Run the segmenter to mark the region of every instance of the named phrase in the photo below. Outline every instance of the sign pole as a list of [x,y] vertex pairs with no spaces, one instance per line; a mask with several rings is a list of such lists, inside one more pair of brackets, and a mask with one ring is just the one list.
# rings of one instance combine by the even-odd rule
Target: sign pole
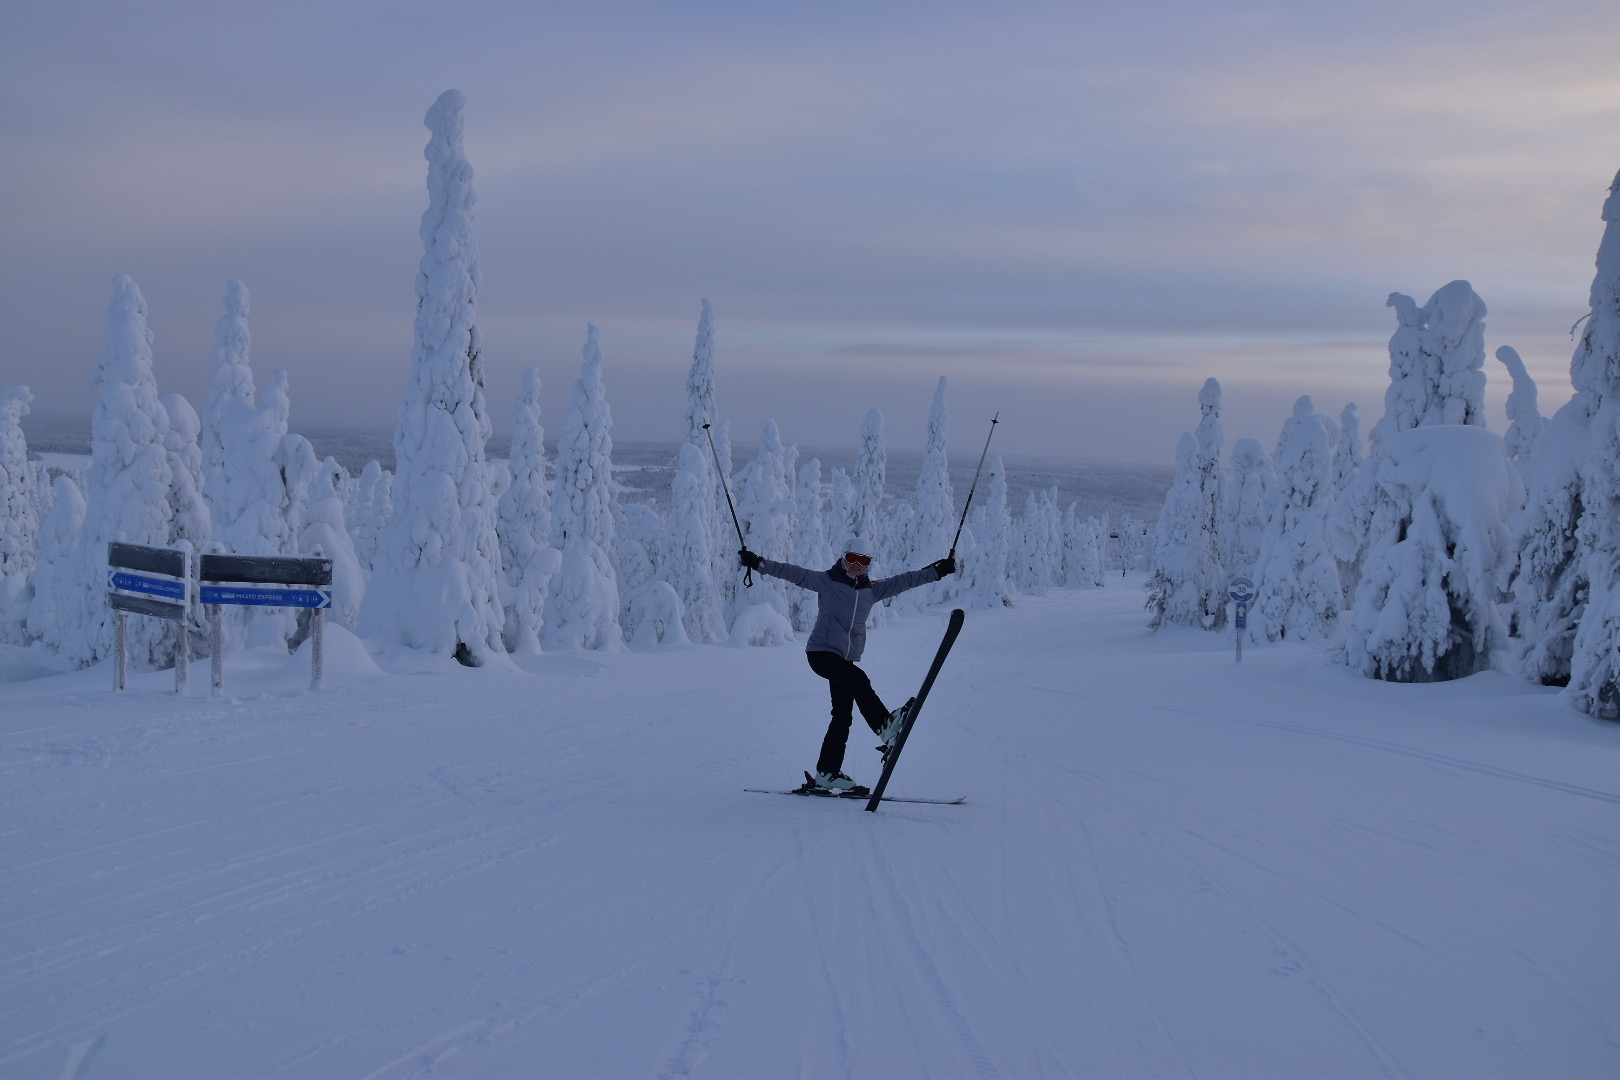
[[214,696],[221,696],[223,688],[223,644],[222,605],[209,605],[212,634],[212,692]]
[[121,692],[126,689],[126,612],[119,610],[116,617],[115,638],[115,690]]
[[317,608],[312,611],[312,669],[311,690],[321,690],[324,674],[324,616],[325,608]]
[[1235,628],[1236,663],[1241,663],[1242,657],[1243,638],[1246,630],[1248,609],[1257,595],[1253,582],[1246,577],[1239,576],[1232,579],[1229,585],[1229,595],[1235,606],[1234,624]]

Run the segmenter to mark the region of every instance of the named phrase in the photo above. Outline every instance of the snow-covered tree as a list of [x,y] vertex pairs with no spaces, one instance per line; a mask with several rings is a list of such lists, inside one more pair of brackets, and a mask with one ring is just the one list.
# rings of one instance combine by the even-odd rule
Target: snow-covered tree
[[[790,561],[794,552],[793,492],[794,479],[776,422],[768,419],[761,422],[761,434],[757,455],[743,470],[738,479],[737,508],[748,548],[763,557],[776,561]],[[742,609],[764,603],[770,605],[787,623],[792,619],[787,583],[777,578],[755,575],[754,588],[739,600],[738,617]]]
[[[911,543],[902,569],[914,568],[944,557],[949,552],[957,524],[957,510],[950,478],[947,445],[947,379],[942,376],[938,381],[928,420],[926,442],[915,494],[915,518],[911,527]],[[950,599],[960,584],[958,576],[901,595],[895,602],[906,602],[913,610]]]
[[1276,508],[1277,476],[1272,460],[1258,440],[1251,438],[1240,438],[1233,444],[1226,516],[1222,537],[1222,556],[1224,565],[1232,575],[1254,577],[1259,563],[1260,549],[1266,528]]
[[[848,527],[850,536],[864,536],[874,545],[882,545],[883,503],[887,480],[887,462],[884,418],[880,409],[869,409],[863,421],[855,465],[850,477],[853,487],[854,504]],[[900,568],[890,567],[880,569],[874,565],[873,574],[879,575],[891,573]],[[873,551],[874,561],[886,552]]]
[[835,559],[844,551],[844,546],[850,539],[854,531],[852,523],[856,515],[856,496],[855,485],[846,470],[834,466],[831,474],[828,499],[824,524],[824,543]]
[[1220,541],[1224,510],[1224,475],[1220,463],[1224,441],[1219,417],[1221,390],[1217,380],[1210,378],[1201,389],[1199,398],[1202,416],[1197,432],[1177,446],[1178,472],[1159,518],[1152,573],[1147,584],[1151,628],[1156,629],[1167,622],[1213,630],[1225,625],[1228,582],[1221,561]]
[[[727,613],[742,585],[736,562],[737,536],[720,478],[732,476],[732,457],[729,422],[719,420],[715,391],[714,314],[711,302],[704,298],[685,386],[684,441],[699,451],[696,457],[684,454],[677,460],[681,501],[672,508],[671,525],[686,538],[665,549],[668,556],[665,574],[685,606],[683,622],[691,639],[701,642],[717,642],[726,639]],[[701,525],[708,565],[694,561],[700,556],[696,530]]]
[[199,444],[201,425],[197,413],[181,394],[169,394],[160,398],[169,420],[163,442],[168,455],[171,474],[170,504],[173,510],[171,541],[187,540],[195,552],[207,547],[212,531],[211,517],[203,497],[203,458]]
[[[169,501],[173,478],[164,440],[169,422],[152,373],[152,336],[146,322],[147,306],[135,282],[125,274],[114,279],[114,296],[107,313],[107,345],[100,357],[93,382],[98,390],[98,401],[92,417],[90,466],[86,474],[86,509],[79,552],[77,610],[64,616],[63,654],[83,667],[112,655],[114,616],[106,601],[107,544],[113,540],[161,547],[170,543],[173,508]],[[130,663],[139,669],[165,666],[173,655],[166,621],[136,616],[128,619],[127,647]]]
[[589,324],[580,378],[576,380],[558,443],[557,478],[553,498],[551,543],[561,554],[561,566],[547,597],[545,642],[548,647],[565,649],[622,650],[625,646],[619,623],[619,592],[612,557],[617,545],[613,505],[611,414],[602,377],[603,357],[596,326]]
[[68,652],[69,642],[84,630],[77,620],[82,619],[83,590],[80,578],[81,540],[87,506],[79,486],[70,475],[58,475],[53,482],[51,506],[41,521],[31,582],[26,628],[28,637],[57,652]]
[[1354,403],[1347,403],[1342,410],[1339,419],[1340,436],[1334,452],[1333,465],[1333,489],[1335,497],[1349,486],[1364,464],[1364,454],[1359,432],[1360,424],[1357,407]]
[[1385,414],[1373,430],[1375,442],[1388,434],[1421,426],[1440,424],[1484,425],[1484,319],[1486,307],[1467,281],[1456,280],[1439,289],[1421,309],[1410,296],[1392,292],[1386,303],[1397,312],[1398,327],[1389,344],[1391,384],[1385,396]]
[[1107,526],[1095,516],[1080,521],[1076,504],[1070,503],[1063,516],[1064,568],[1064,585],[1068,587],[1102,587],[1105,583],[1105,550],[1108,534]]
[[346,514],[357,558],[368,579],[372,573],[379,537],[392,513],[392,473],[373,460],[366,463],[350,491]]
[[1537,388],[1517,350],[1507,346],[1501,346],[1495,355],[1509,371],[1512,385],[1506,404],[1509,426],[1503,437],[1510,459],[1521,464],[1521,473],[1525,470],[1531,453],[1546,424],[1539,412]]
[[1332,455],[1334,439],[1328,418],[1314,414],[1311,398],[1300,397],[1284,430],[1276,463],[1277,491],[1275,506],[1265,530],[1255,566],[1256,596],[1248,632],[1251,640],[1330,640],[1335,634],[1344,599],[1337,564],[1326,540],[1325,526],[1332,499]]
[[540,401],[541,383],[539,369],[531,367],[525,372],[521,394],[514,408],[514,421],[510,452],[511,482],[498,501],[497,525],[505,584],[503,599],[505,614],[504,639],[510,652],[521,654],[539,653],[546,599],[553,578],[560,565],[560,553],[550,546],[552,489],[547,472]]
[[317,552],[333,562],[332,603],[326,617],[349,630],[355,628],[366,584],[346,523],[341,486],[347,472],[332,458],[327,457],[320,464],[310,496],[305,505],[298,543],[300,554],[311,555]]
[[686,637],[702,644],[725,640],[724,594],[714,577],[717,561],[714,555],[714,515],[716,492],[713,464],[706,443],[702,446],[687,440],[678,451],[671,493],[671,510],[665,520],[659,544],[659,578],[669,584],[681,604]]
[[1023,517],[1014,524],[1009,563],[1010,584],[1015,591],[1024,595],[1044,596],[1052,585],[1061,580],[1060,563],[1062,549],[1061,529],[1052,492],[1030,493],[1026,495]]
[[25,643],[29,580],[34,570],[39,529],[39,518],[34,495],[34,470],[28,459],[26,441],[21,428],[21,419],[29,410],[33,395],[27,386],[14,386],[0,393],[0,642],[20,645]]
[[[657,578],[657,544],[663,527],[663,519],[653,506],[640,502],[625,503],[616,499],[614,503],[615,521],[615,550],[614,567],[621,600],[620,623],[626,639],[644,636],[638,633],[641,619],[648,614],[643,594],[655,584],[667,585]],[[660,623],[669,617],[661,602],[651,616]],[[653,640],[662,640],[665,634],[659,633]],[[681,618],[677,607],[676,619]]]
[[412,364],[395,434],[396,471],[393,483],[393,516],[383,536],[361,616],[362,634],[382,641],[454,657],[474,667],[504,654],[496,509],[484,455],[491,428],[484,400],[484,380],[475,303],[480,280],[477,247],[472,235],[473,173],[463,151],[463,95],[447,90],[426,114],[429,205],[419,230],[425,248],[416,281],[417,306]]
[[1574,638],[1568,695],[1581,711],[1608,719],[1620,719],[1620,177],[1618,173],[1602,211],[1606,224],[1596,260],[1597,269],[1590,295],[1591,314],[1570,366],[1577,395],[1586,390],[1598,399],[1590,420],[1590,454],[1583,468],[1578,546],[1589,596],[1585,613],[1579,619]]
[[248,413],[256,411],[255,388],[250,362],[251,337],[248,326],[250,295],[242,281],[228,281],[224,303],[225,313],[216,323],[210,390],[204,406],[199,442],[204,476],[204,494],[215,517],[215,528],[224,531],[239,516],[226,509],[231,500],[225,489],[234,472],[228,466],[240,442],[244,423],[254,426]]
[[1511,566],[1512,542],[1506,522],[1523,497],[1521,480],[1507,458],[1500,437],[1475,425],[1431,425],[1385,434],[1353,487],[1358,505],[1369,507],[1367,553],[1344,648],[1350,665],[1375,678],[1405,682],[1439,681],[1467,676],[1490,666],[1492,652],[1505,646],[1506,632],[1494,602]]
[[993,608],[1011,604],[1012,591],[1008,571],[1012,542],[1005,468],[1001,456],[990,458],[982,483],[985,490],[982,503],[972,508],[969,523],[958,546],[959,588],[954,602],[965,607]]

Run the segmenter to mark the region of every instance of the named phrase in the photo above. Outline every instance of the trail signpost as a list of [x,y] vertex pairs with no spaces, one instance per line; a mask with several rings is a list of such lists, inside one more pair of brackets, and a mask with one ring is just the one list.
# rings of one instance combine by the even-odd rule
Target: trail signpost
[[127,615],[132,612],[177,623],[175,660],[176,694],[187,690],[189,673],[189,637],[187,619],[192,598],[190,548],[172,548],[113,541],[108,544],[107,588],[109,605],[116,611],[115,636],[115,691],[124,691],[127,685]]
[[257,556],[206,554],[199,559],[200,602],[209,606],[212,626],[212,683],[215,694],[223,690],[223,646],[222,605],[293,607],[311,609],[312,689],[319,689],[323,680],[324,610],[332,605],[332,559],[321,557]]
[[1247,623],[1247,616],[1249,608],[1257,594],[1253,582],[1246,577],[1239,576],[1232,579],[1229,585],[1229,595],[1235,606],[1234,620],[1236,643],[1236,662],[1241,663],[1243,638]]

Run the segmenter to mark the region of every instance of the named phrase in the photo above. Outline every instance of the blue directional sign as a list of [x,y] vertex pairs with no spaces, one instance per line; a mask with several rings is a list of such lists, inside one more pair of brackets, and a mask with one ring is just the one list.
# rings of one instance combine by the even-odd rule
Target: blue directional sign
[[329,608],[332,604],[332,593],[330,589],[202,585],[200,591],[200,602],[204,604],[296,607],[309,608]]
[[1246,629],[1248,609],[1248,605],[1244,603],[1238,603],[1235,607],[1235,629],[1240,631]]
[[171,578],[149,576],[124,570],[108,570],[108,588],[158,597],[177,602],[184,602],[186,598],[185,583]]

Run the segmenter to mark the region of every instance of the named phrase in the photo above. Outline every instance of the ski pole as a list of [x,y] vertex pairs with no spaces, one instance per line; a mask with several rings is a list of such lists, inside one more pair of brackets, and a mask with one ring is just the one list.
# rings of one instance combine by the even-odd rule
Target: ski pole
[[[743,535],[734,505],[732,501],[724,472],[721,466],[710,429],[711,425],[706,422],[703,426],[711,449],[711,453],[734,524],[740,546],[746,549],[746,542]],[[751,568],[745,567],[745,587],[752,587]]]
[[982,471],[990,442],[998,422],[999,412],[992,417],[990,432],[986,440],[977,469],[964,506],[957,530],[950,549],[948,557],[954,560],[956,549],[980,475]]

